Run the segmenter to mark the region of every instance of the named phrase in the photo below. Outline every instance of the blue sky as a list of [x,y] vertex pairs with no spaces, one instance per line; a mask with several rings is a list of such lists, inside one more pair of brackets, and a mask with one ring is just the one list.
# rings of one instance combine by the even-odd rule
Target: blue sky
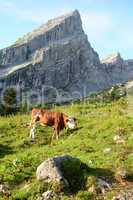
[[126,59],[133,58],[133,0],[21,0],[0,0],[0,49],[5,47],[11,44],[19,37],[28,32],[32,30],[43,23],[45,23],[48,19],[53,18],[60,15],[73,10],[78,9],[81,15],[82,20],[84,29],[88,36],[88,40],[89,40],[92,46],[99,54],[101,58],[113,52],[120,52],[122,56]]

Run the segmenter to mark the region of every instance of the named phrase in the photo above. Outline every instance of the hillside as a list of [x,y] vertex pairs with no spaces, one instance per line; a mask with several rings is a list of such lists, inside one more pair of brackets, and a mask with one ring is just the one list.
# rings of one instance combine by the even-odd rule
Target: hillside
[[[125,99],[121,99],[107,104],[103,103],[89,103],[88,101],[76,103],[70,103],[69,105],[57,106],[52,110],[59,110],[78,118],[78,126],[76,130],[66,132],[66,130],[63,131],[58,141],[55,140],[50,147],[50,141],[52,129],[48,127],[37,127],[36,142],[34,143],[30,141],[28,137],[29,131],[26,125],[30,119],[29,115],[20,114],[14,116],[0,117],[0,182],[3,183],[8,184],[10,189],[10,200],[25,200],[23,199],[32,200],[37,199],[46,189],[42,184],[36,180],[36,176],[35,174],[37,166],[44,160],[49,157],[57,155],[63,155],[68,154],[77,157],[89,167],[88,177],[101,177],[111,183],[111,190],[107,190],[103,196],[101,193],[93,194],[82,188],[74,194],[69,195],[67,194],[62,194],[62,200],[72,199],[76,200],[91,199],[104,200],[102,199],[110,200],[118,194],[128,193],[127,190],[132,196],[133,181],[133,146],[132,142],[133,134],[133,113],[129,116],[127,112],[128,106]],[[129,184],[123,185],[117,180],[117,169],[123,165],[127,173],[126,182]],[[121,133],[124,143],[116,144],[113,137],[117,135]],[[133,200],[133,195],[129,200]]]

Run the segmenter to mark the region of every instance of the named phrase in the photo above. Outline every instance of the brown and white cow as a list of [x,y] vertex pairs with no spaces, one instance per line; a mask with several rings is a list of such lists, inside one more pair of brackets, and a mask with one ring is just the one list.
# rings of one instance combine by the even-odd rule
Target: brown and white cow
[[38,122],[41,124],[39,125],[46,126],[44,125],[50,126],[54,128],[54,132],[52,136],[52,140],[53,139],[55,135],[57,140],[58,139],[60,131],[67,127],[71,129],[74,129],[76,125],[76,119],[72,117],[69,117],[65,114],[61,112],[54,112],[47,110],[35,108],[33,108],[31,114],[30,132],[30,136],[32,139],[33,141],[35,138],[35,133],[36,123]]

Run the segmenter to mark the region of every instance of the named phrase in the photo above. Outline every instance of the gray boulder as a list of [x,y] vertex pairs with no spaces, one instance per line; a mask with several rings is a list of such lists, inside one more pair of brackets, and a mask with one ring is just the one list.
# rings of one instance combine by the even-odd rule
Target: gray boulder
[[70,156],[66,155],[64,156],[59,156],[58,158],[58,156],[51,158],[48,159],[41,163],[37,168],[36,174],[37,180],[41,181],[43,180],[47,182],[58,182],[60,184],[66,184],[64,185],[68,186],[68,182],[63,176],[61,169],[61,165],[63,161],[76,160],[74,159],[77,159]]

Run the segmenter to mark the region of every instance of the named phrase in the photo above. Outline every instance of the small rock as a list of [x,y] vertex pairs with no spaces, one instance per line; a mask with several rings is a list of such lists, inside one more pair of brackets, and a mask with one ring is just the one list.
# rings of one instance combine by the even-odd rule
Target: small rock
[[115,135],[114,137],[114,141],[116,141],[120,139],[121,137],[119,135]]
[[115,137],[114,135],[114,142],[117,144],[124,144],[125,142],[125,141],[120,135],[116,135]]
[[120,171],[119,169],[119,175],[123,178],[125,178],[127,174],[126,170],[125,169],[121,169]]
[[112,200],[127,200],[123,197],[120,196],[122,195],[119,195],[115,197],[114,196]]
[[111,148],[106,148],[105,150],[104,148],[104,153],[108,153],[111,152]]
[[121,140],[117,140],[116,143],[117,144],[125,144],[125,140],[123,139],[119,139]]
[[42,194],[43,197],[47,197],[47,198],[51,196],[52,192],[53,191],[49,190]]
[[111,184],[110,184],[106,181],[100,178],[96,178],[92,176],[93,177],[88,177],[87,181],[88,181],[87,185],[86,186],[88,191],[92,193],[100,193],[104,194],[106,190],[111,189]]
[[111,185],[107,182],[104,180],[100,178],[98,178],[97,181],[97,188],[99,188],[104,195],[106,189],[111,189]]
[[124,166],[120,166],[122,167],[118,167],[116,170],[116,176],[121,178],[124,179],[126,178],[127,174],[127,172]]
[[91,160],[89,160],[88,163],[91,164],[94,162]]
[[0,185],[0,193],[5,194],[9,194],[9,187],[7,185],[1,184]]
[[56,199],[60,199],[59,196],[56,196],[58,195],[51,190],[49,190],[45,192],[41,195],[42,196],[37,199],[38,200],[48,200],[56,198]]
[[120,194],[119,194],[115,196],[114,196],[112,200],[133,200],[133,192],[132,187],[131,189],[127,189],[120,191]]

